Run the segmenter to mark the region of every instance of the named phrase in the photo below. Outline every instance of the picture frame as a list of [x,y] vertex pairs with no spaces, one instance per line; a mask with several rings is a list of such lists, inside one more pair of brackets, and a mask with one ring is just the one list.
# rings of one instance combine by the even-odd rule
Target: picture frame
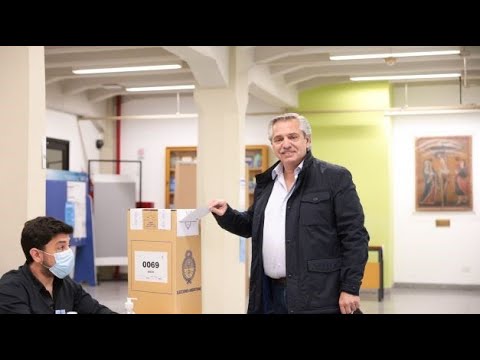
[[420,137],[415,139],[415,181],[416,185],[415,196],[416,211],[471,211],[473,202],[472,194],[472,157],[471,150],[472,136],[439,136],[437,137]]

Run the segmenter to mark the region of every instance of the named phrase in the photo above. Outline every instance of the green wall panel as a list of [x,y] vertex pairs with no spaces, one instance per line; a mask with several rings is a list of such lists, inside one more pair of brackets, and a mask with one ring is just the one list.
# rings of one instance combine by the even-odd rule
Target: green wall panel
[[[391,287],[393,275],[393,249],[392,210],[390,184],[390,142],[391,126],[390,119],[383,116],[383,109],[391,107],[391,92],[388,83],[382,82],[376,83],[353,83],[325,86],[301,92],[299,96],[299,108],[293,110],[307,117],[312,125],[312,152],[318,158],[347,167],[351,172],[364,208],[366,219],[366,226],[371,236],[370,245],[383,245],[384,249],[385,273],[385,287]],[[371,252],[371,258],[375,257],[377,253]]]

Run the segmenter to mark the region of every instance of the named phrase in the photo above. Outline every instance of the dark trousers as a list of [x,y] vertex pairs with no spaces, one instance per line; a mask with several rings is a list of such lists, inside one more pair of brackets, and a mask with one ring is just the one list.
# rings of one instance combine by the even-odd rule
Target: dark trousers
[[288,314],[287,302],[286,283],[277,282],[274,280],[270,280],[271,292],[271,297],[273,312],[275,314]]

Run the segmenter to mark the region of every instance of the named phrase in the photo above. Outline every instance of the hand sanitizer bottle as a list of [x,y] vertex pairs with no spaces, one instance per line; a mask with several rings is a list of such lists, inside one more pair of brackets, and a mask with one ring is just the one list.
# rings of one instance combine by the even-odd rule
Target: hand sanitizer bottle
[[124,303],[126,314],[135,314],[134,310],[133,312],[134,305],[132,301],[133,300],[137,300],[137,298],[133,298],[127,297],[127,301]]

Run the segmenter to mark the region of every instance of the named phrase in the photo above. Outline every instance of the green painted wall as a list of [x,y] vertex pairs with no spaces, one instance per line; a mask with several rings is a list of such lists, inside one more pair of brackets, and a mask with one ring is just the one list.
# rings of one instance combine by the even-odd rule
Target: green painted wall
[[[366,227],[370,235],[370,245],[384,245],[385,287],[391,287],[393,267],[393,247],[392,210],[390,184],[390,144],[391,120],[383,115],[383,109],[391,107],[391,93],[388,83],[354,83],[324,86],[302,92],[299,96],[299,108],[293,110],[307,117],[312,126],[312,151],[317,158],[345,166],[350,170],[363,206],[366,218]],[[373,252],[369,255],[374,258],[377,254]]]

